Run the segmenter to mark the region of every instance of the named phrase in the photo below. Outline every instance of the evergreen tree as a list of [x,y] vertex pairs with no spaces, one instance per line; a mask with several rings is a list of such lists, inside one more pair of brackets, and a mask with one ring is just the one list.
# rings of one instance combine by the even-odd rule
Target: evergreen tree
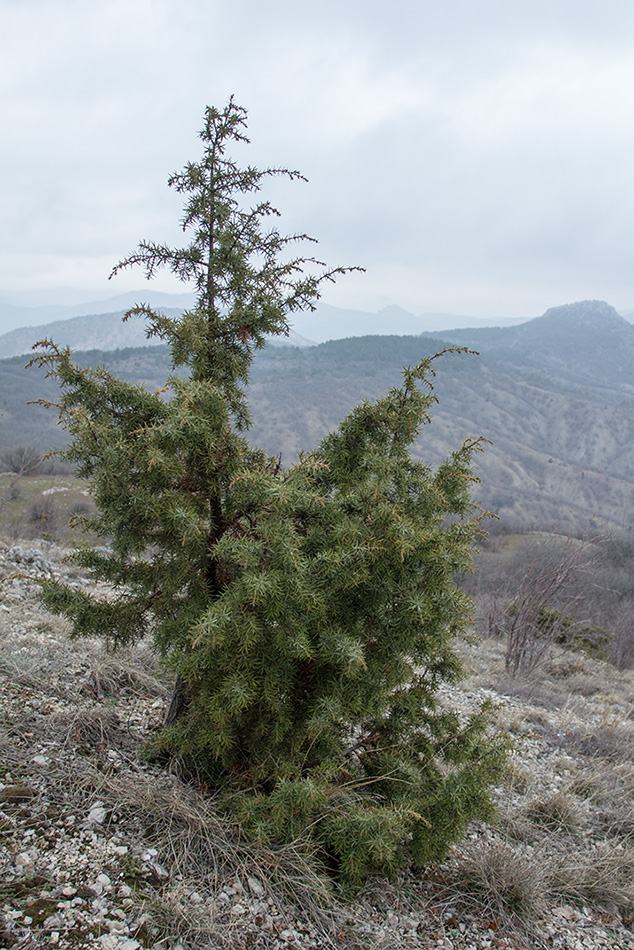
[[343,272],[288,252],[304,235],[285,237],[267,224],[277,213],[267,201],[245,204],[270,175],[301,176],[285,169],[239,168],[226,154],[227,145],[245,141],[246,112],[232,101],[221,111],[208,107],[202,132],[203,157],[168,180],[186,199],[183,225],[192,242],[179,250],[146,241],[114,270],[141,264],[149,278],[162,266],[198,288],[197,306],[174,320],[141,305],[128,313],[146,318],[148,331],[168,343],[174,373],[158,393],[73,363],[70,353],[45,340],[37,357],[61,383],[60,416],[74,438],[63,454],[91,484],[97,513],[87,521],[93,531],[112,538],[111,551],[77,550],[74,560],[111,588],[102,598],[47,580],[42,590],[46,606],[71,618],[74,636],[97,635],[117,646],[150,634],[178,683],[166,725],[156,739],[155,750],[176,757],[212,787],[220,806],[237,816],[248,834],[266,841],[312,836],[340,867],[344,880],[358,884],[371,869],[392,873],[408,859],[420,863],[441,857],[472,817],[488,813],[490,784],[499,773],[504,751],[498,741],[486,737],[483,713],[464,722],[436,702],[440,685],[457,679],[461,668],[452,644],[469,620],[469,604],[452,578],[467,568],[480,521],[469,497],[474,441],[465,444],[435,471],[410,457],[410,447],[434,402],[432,359],[404,371],[402,384],[377,402],[362,403],[320,446],[287,470],[245,441],[249,420],[245,388],[254,351],[265,345],[267,334],[287,334],[289,315],[314,304],[324,282]]

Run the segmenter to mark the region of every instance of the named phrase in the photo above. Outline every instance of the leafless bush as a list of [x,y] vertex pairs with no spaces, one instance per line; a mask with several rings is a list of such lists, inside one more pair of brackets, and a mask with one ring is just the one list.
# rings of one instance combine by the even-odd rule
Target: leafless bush
[[611,634],[608,645],[608,655],[611,662],[620,669],[628,669],[634,666],[634,621],[632,611],[634,606],[629,598],[621,603],[615,612],[610,626]]
[[29,511],[29,521],[36,536],[47,538],[52,538],[56,535],[59,514],[57,505],[51,496],[43,495],[39,495],[33,502]]
[[37,450],[23,446],[18,446],[0,453],[0,470],[11,472],[14,476],[0,497],[0,512],[8,501],[17,498],[15,491],[19,492],[18,484],[23,476],[34,473],[38,468],[42,460],[40,454]]
[[40,469],[42,462],[42,454],[36,448],[20,445],[5,450],[0,455],[0,462],[4,471],[10,472],[20,476],[33,474]]
[[581,570],[590,566],[589,545],[569,541],[564,544],[542,546],[527,565],[524,575],[514,596],[503,604],[493,622],[498,633],[506,639],[507,645],[505,660],[506,671],[512,676],[533,671],[540,663],[555,641],[564,642],[572,637],[577,623],[571,611],[580,605],[581,595],[573,589]]

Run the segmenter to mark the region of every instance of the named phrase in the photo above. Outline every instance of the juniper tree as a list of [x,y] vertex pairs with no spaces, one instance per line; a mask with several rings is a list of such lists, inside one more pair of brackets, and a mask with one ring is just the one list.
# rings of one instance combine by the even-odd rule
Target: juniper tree
[[73,439],[63,454],[91,484],[97,512],[86,521],[94,532],[111,537],[111,550],[78,550],[73,559],[111,588],[103,597],[46,580],[42,593],[49,609],[69,616],[74,636],[97,635],[118,646],[150,635],[178,683],[170,713],[153,750],[177,758],[212,787],[219,806],[236,816],[248,834],[264,841],[310,836],[337,862],[345,880],[359,883],[370,870],[393,872],[407,859],[420,863],[441,857],[472,817],[488,813],[489,789],[504,756],[499,742],[486,736],[483,713],[464,721],[437,703],[440,684],[457,680],[461,669],[453,644],[469,620],[469,603],[454,582],[455,573],[467,569],[480,522],[470,497],[472,455],[479,443],[464,443],[436,470],[410,456],[410,448],[435,401],[432,359],[404,371],[402,383],[376,402],[362,403],[320,445],[287,470],[245,441],[249,422],[246,389],[252,357],[269,336],[287,333],[292,312],[314,306],[324,283],[344,271],[292,253],[292,245],[306,235],[283,237],[273,225],[276,209],[256,196],[268,176],[302,177],[286,169],[240,168],[226,153],[230,144],[245,141],[246,112],[232,101],[221,111],[208,107],[202,132],[203,157],[168,180],[186,198],[182,228],[192,239],[184,249],[144,242],[113,271],[139,264],[150,279],[161,266],[197,287],[197,305],[176,319],[139,305],[130,311],[169,346],[173,371],[163,392],[150,392],[99,369],[78,368],[69,353],[44,340],[37,358],[61,382],[60,414]]

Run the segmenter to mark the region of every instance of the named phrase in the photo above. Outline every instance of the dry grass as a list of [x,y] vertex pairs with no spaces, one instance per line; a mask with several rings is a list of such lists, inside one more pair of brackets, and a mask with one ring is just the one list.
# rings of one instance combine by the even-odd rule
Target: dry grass
[[574,797],[564,790],[558,790],[553,793],[549,793],[528,803],[524,813],[527,821],[538,827],[553,832],[561,832],[567,835],[577,834],[581,830],[582,821],[578,804]]
[[597,725],[590,729],[576,729],[569,732],[568,740],[582,755],[592,758],[600,758],[617,764],[634,760],[634,723],[615,720]]
[[81,688],[84,693],[92,694],[99,699],[118,696],[143,696],[166,697],[169,691],[162,678],[156,656],[147,645],[132,650],[119,650],[115,653],[109,653],[101,649],[90,656],[86,676]]
[[[540,927],[555,905],[565,902],[631,918],[634,912],[634,726],[626,705],[634,691],[634,680],[586,658],[556,650],[552,661],[530,679],[502,677],[504,644],[497,639],[464,645],[468,690],[499,690],[498,729],[514,722],[519,752],[505,788],[499,791],[499,825],[478,829],[455,848],[449,860],[425,873],[412,871],[394,885],[373,881],[348,909],[342,904],[317,855],[304,840],[279,848],[258,847],[243,840],[238,829],[216,812],[209,795],[169,773],[140,764],[137,753],[153,717],[158,724],[167,692],[155,659],[146,647],[109,653],[93,642],[67,642],[63,623],[34,612],[18,633],[10,629],[0,645],[0,675],[17,701],[0,716],[0,762],[22,783],[31,781],[27,742],[54,750],[46,777],[47,793],[60,809],[83,813],[87,801],[102,800],[113,824],[159,852],[159,862],[170,870],[169,880],[154,884],[144,881],[136,896],[156,932],[151,934],[152,946],[166,950],[169,938],[181,937],[189,950],[249,947],[248,924],[232,916],[221,894],[229,884],[249,888],[249,879],[256,879],[284,919],[300,919],[314,932],[317,947],[370,947],[380,938],[370,928],[391,911],[441,923],[445,912],[496,922],[498,936],[507,933],[516,946],[542,947]],[[277,937],[259,932],[257,947],[278,946]],[[380,933],[382,947],[400,947],[384,926]],[[613,711],[592,719],[586,712],[601,705]],[[42,695],[51,707],[48,713],[30,701]],[[540,753],[522,758],[522,742]],[[120,753],[116,768],[107,757],[112,749]],[[367,922],[367,934],[356,925]]]
[[612,839],[587,849],[564,850],[559,853],[544,855],[547,865],[547,878],[548,890],[553,897],[601,908],[610,913],[618,913],[627,921],[631,922],[634,915],[634,846]]
[[543,869],[531,850],[524,850],[503,841],[485,843],[479,841],[472,845],[459,848],[453,869],[454,880],[446,883],[445,898],[450,898],[455,887],[459,889],[457,904],[462,904],[472,913],[505,920],[507,924],[538,918],[545,909],[545,894]]
[[[150,888],[144,887],[139,894],[139,905],[153,925],[153,948],[168,947],[168,939],[178,936],[184,939],[189,950],[248,947],[248,935],[241,931],[239,919],[231,916],[219,896],[226,885],[243,886],[248,894],[249,880],[259,882],[279,912],[288,917],[301,914],[318,934],[320,947],[336,946],[333,937],[337,930],[338,907],[332,886],[309,842],[302,840],[276,847],[259,846],[244,840],[238,828],[215,810],[213,800],[170,773],[144,769],[129,762],[127,768],[119,773],[88,765],[78,770],[58,771],[54,778],[58,802],[81,809],[87,800],[101,800],[113,821],[138,828],[145,844],[158,850],[161,864],[169,869],[169,881]],[[191,893],[200,895],[200,902],[192,902]],[[103,734],[107,732],[109,724],[103,723]]]
[[[258,846],[243,839],[238,828],[215,811],[213,798],[166,771],[145,766],[137,757],[144,735],[125,721],[126,710],[133,710],[167,694],[155,663],[149,663],[144,651],[119,651],[109,655],[92,643],[67,645],[34,666],[32,652],[16,660],[6,649],[2,654],[8,668],[4,673],[19,694],[28,680],[30,693],[37,696],[46,683],[49,696],[65,692],[65,710],[46,712],[31,703],[14,705],[4,724],[0,723],[0,764],[22,783],[41,782],[42,775],[24,754],[25,743],[52,750],[52,760],[46,771],[46,797],[63,810],[82,814],[88,801],[103,801],[110,819],[139,837],[146,847],[156,847],[162,864],[169,868],[169,882],[144,883],[138,894],[140,908],[152,925],[152,947],[167,947],[174,936],[181,935],[189,950],[248,947],[247,925],[232,915],[221,899],[222,890],[229,884],[248,888],[249,879],[260,882],[268,899],[283,917],[301,916],[314,929],[320,947],[336,946],[333,936],[340,929],[336,920],[339,910],[332,883],[323,869],[313,847],[304,839],[278,847]],[[116,768],[109,757],[114,750],[118,755]],[[196,904],[189,897],[196,892],[202,897]],[[271,946],[277,945],[271,933]]]

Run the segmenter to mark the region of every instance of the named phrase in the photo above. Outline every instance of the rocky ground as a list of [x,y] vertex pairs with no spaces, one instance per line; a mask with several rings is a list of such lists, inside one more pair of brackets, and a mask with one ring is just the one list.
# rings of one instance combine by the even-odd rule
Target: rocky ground
[[63,560],[63,551],[48,542],[0,543],[0,947],[23,950],[48,947],[105,950],[236,948],[457,948],[557,948],[561,949],[634,948],[634,676],[573,652],[556,651],[530,680],[504,678],[503,644],[493,639],[463,646],[467,680],[444,693],[444,701],[467,711],[488,698],[496,702],[496,727],[513,736],[514,750],[507,780],[496,791],[499,818],[493,826],[475,825],[441,866],[404,874],[397,882],[374,881],[351,903],[340,902],[301,848],[263,849],[244,844],[200,791],[166,771],[147,765],[138,755],[141,744],[163,719],[168,690],[147,647],[109,655],[98,643],[68,641],[64,623],[44,612],[37,602],[37,577],[61,573],[73,584],[89,586],[87,579]]

